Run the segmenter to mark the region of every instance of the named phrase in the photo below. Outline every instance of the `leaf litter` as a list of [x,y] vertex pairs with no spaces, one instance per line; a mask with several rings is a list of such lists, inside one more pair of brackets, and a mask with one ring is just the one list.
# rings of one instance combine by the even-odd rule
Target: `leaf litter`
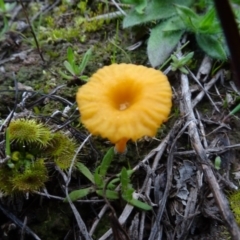
[[[205,56],[201,56],[202,60],[198,69],[191,71],[186,75],[182,73],[174,73],[169,70],[168,75],[175,91],[174,98],[174,106],[179,108],[180,115],[175,116],[166,123],[167,129],[164,135],[158,134],[160,142],[153,139],[149,143],[145,141],[137,143],[137,150],[135,144],[130,144],[129,151],[123,159],[129,161],[134,171],[142,177],[133,183],[137,189],[133,197],[142,199],[153,207],[153,211],[143,211],[123,202],[110,202],[116,210],[120,223],[126,230],[130,239],[136,240],[147,239],[230,239],[229,230],[234,237],[239,230],[229,206],[227,194],[238,189],[239,171],[240,167],[238,159],[240,134],[239,114],[225,118],[229,110],[224,98],[226,93],[233,96],[233,100],[227,101],[228,105],[236,103],[236,89],[232,88],[232,83],[227,80],[226,70],[221,68],[213,74],[211,72],[213,61]],[[90,184],[71,167],[67,173],[55,168],[53,177],[43,190],[37,192],[33,195],[18,197],[1,197],[1,234],[5,234],[9,240],[18,237],[22,239],[48,239],[36,225],[40,225],[48,231],[48,235],[53,239],[112,239],[110,224],[104,224],[108,220],[108,205],[98,196],[92,196],[88,199],[84,199],[69,203],[70,207],[61,201],[68,195],[68,188],[77,189],[81,186]],[[71,133],[80,145],[79,153],[85,164],[93,170],[103,155],[105,150],[110,147],[109,143],[95,138],[90,138],[85,129],[76,127],[78,116],[74,103],[74,99],[62,93],[69,90],[66,85],[58,85],[52,86],[44,92],[31,85],[31,79],[27,79],[30,75],[25,75],[26,81],[13,77],[14,81],[6,79],[1,79],[1,83],[5,81],[1,88],[1,97],[8,95],[9,99],[7,108],[0,108],[1,125],[0,140],[0,158],[2,165],[6,157],[5,153],[4,130],[12,117],[38,118],[42,121],[51,125],[54,130],[62,129]],[[1,55],[0,64],[9,75],[14,74],[9,72],[9,66],[20,68],[32,52],[21,47],[17,52],[15,48],[9,55]],[[60,223],[54,221],[63,213],[51,211],[52,205],[58,203],[68,219],[74,218],[74,225],[66,222],[59,234],[53,234],[55,230],[61,227]],[[42,209],[50,214],[53,221],[49,221],[49,216],[40,217],[40,211],[34,218],[31,214],[33,208]],[[221,159],[219,170],[215,169],[214,162],[217,156]],[[34,65],[41,65],[40,61],[29,62],[29,69]],[[122,164],[115,163],[120,170]],[[45,108],[44,114],[37,113]],[[44,224],[48,221],[56,224]],[[1,104],[6,105],[2,98]],[[42,198],[43,204],[38,202]],[[139,156],[135,154],[138,149]],[[82,209],[87,208],[87,213]],[[32,57],[36,58],[36,52]]]

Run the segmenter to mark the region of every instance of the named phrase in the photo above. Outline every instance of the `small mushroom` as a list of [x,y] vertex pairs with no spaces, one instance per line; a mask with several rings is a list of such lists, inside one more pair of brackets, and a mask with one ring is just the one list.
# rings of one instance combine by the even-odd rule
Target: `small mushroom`
[[108,139],[115,144],[115,150],[122,154],[126,149],[126,144],[129,139],[135,141],[144,136],[153,137],[162,123],[167,120],[172,104],[172,94],[171,87],[166,76],[161,72],[152,68],[148,68],[144,66],[131,64],[113,64],[99,69],[89,80],[85,85],[79,88],[76,99],[81,116],[81,121],[88,130],[94,135],[99,135],[104,138]]

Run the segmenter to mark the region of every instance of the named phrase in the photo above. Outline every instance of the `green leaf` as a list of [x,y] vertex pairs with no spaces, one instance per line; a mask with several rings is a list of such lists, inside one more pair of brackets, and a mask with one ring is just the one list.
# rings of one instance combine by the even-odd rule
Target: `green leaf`
[[133,199],[133,195],[134,189],[132,188],[127,188],[129,189],[125,189],[124,192],[122,189],[121,195],[124,200],[128,202],[132,200]]
[[229,115],[233,115],[240,111],[240,104],[238,104],[230,113]]
[[182,65],[186,65],[192,58],[194,54],[194,52],[191,52],[183,56],[180,60]]
[[81,63],[78,69],[80,75],[81,74],[82,74],[86,67],[92,54],[92,48],[89,48],[86,53],[85,53]]
[[186,68],[182,67],[179,68],[180,72],[181,72],[185,74],[188,74],[188,70]]
[[130,4],[135,5],[139,4],[139,1],[141,2],[141,0],[122,0],[120,1],[125,4]]
[[75,61],[73,49],[70,47],[68,47],[67,52],[67,56],[68,62],[72,65],[74,62]]
[[181,18],[179,18],[181,17],[177,15],[175,16],[174,16],[166,20],[165,24],[165,28],[164,26],[163,31],[172,31],[185,30],[186,28]]
[[146,211],[151,210],[152,208],[151,206],[145,203],[133,198],[132,200],[128,201],[129,204],[130,202],[130,204],[139,208]]
[[120,179],[121,178],[117,177],[113,179],[108,183],[107,188],[108,189],[115,189],[116,187],[116,183],[117,185],[120,181]]
[[[130,170],[127,170],[128,177],[130,178],[131,176],[135,171],[132,169],[128,169]],[[116,175],[119,179],[121,177],[121,172]]]
[[88,178],[92,183],[96,183],[94,181],[94,177],[93,175],[85,165],[79,162],[78,161],[76,165],[78,169],[86,178]]
[[214,164],[215,169],[219,170],[221,167],[221,157],[217,156],[215,159]]
[[99,175],[103,177],[103,179],[106,175],[108,169],[111,163],[111,162],[113,159],[115,153],[114,152],[114,147],[111,147],[107,152],[104,157],[99,167]]
[[196,40],[201,49],[208,55],[213,58],[221,60],[226,60],[227,58],[227,54],[224,48],[223,41],[219,36],[220,35],[213,35],[197,34],[196,36]]
[[[86,188],[78,190],[72,191],[69,195],[70,199],[73,201],[75,201],[82,198],[86,196],[90,193],[94,191],[95,190],[91,187],[87,188]],[[67,202],[67,198],[66,199],[65,197],[64,202]]]
[[89,80],[89,76],[83,75],[82,74],[79,78],[83,81],[87,82]]
[[151,30],[150,36],[148,41],[147,50],[148,57],[152,67],[155,67],[161,65],[170,55],[176,46],[180,39],[183,33],[183,31],[171,31],[165,32],[164,29],[167,24],[168,20],[166,21],[161,23]]
[[9,27],[8,19],[4,16],[3,15],[3,20],[4,26],[0,31],[0,41],[2,37],[7,31],[8,31]]
[[71,63],[65,60],[63,63],[66,69],[74,76],[75,76],[75,72],[74,65],[71,65]]
[[128,190],[129,184],[130,182],[129,177],[127,171],[125,167],[123,167],[121,173],[120,179],[121,181],[121,185],[122,193],[123,193]]
[[191,9],[185,6],[176,4],[175,7],[178,14],[188,29],[191,29],[195,33],[198,28],[199,20],[200,20],[198,15]]
[[123,22],[123,27],[125,28],[144,23],[151,21],[153,21],[165,19],[170,17],[176,14],[176,12],[175,8],[173,4],[176,3],[181,4],[187,6],[191,5],[193,1],[191,0],[151,0],[153,1],[148,1],[148,2],[143,14],[139,14],[138,12],[134,10],[130,11],[124,19]]
[[140,0],[140,1],[135,7],[135,11],[140,14],[143,14],[144,12],[145,7],[146,9],[147,4],[147,0]]
[[99,173],[99,171],[100,167],[97,167],[94,174],[94,181],[98,188],[103,188],[104,185],[103,178]]
[[0,9],[3,11],[7,10],[6,9],[4,0],[0,0]]
[[73,78],[73,76],[70,76],[66,74],[60,70],[58,71],[60,75],[64,78],[68,80],[72,80]]
[[217,20],[216,13],[214,8],[209,9],[211,10],[206,11],[206,14],[202,15],[200,18],[199,24],[199,28],[197,30],[198,33],[213,34],[219,33],[222,32],[219,22]]
[[[110,190],[106,190],[105,192],[106,194],[106,198],[109,199],[114,200],[119,199],[119,195],[117,191]],[[103,197],[103,190],[97,190],[96,192],[98,195]]]

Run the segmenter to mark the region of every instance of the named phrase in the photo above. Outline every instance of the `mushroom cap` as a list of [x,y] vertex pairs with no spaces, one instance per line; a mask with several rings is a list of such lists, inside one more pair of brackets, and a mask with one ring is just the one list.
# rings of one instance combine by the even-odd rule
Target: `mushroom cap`
[[131,139],[134,141],[144,136],[148,136],[153,137],[161,124],[166,121],[170,112],[172,104],[172,94],[171,87],[166,76],[160,71],[140,65],[128,64],[112,64],[112,65],[101,68],[90,78],[88,83],[79,88],[76,99],[81,116],[81,121],[90,132],[94,135],[100,135],[101,137],[109,139],[112,143],[116,143],[123,139]]

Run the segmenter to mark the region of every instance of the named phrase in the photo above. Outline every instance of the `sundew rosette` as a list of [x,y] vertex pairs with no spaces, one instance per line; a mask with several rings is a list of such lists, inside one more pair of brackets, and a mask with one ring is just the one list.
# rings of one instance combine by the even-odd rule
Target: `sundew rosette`
[[94,135],[99,135],[104,138],[108,139],[115,144],[115,149],[119,152],[125,152],[126,144],[129,139],[135,141],[144,136],[148,136],[153,137],[161,124],[166,121],[170,112],[172,104],[172,94],[171,87],[166,76],[161,72],[152,68],[148,68],[140,65],[128,64],[112,64],[112,65],[104,67],[96,72],[85,85],[79,88],[76,99],[81,116],[81,121],[88,130]]

